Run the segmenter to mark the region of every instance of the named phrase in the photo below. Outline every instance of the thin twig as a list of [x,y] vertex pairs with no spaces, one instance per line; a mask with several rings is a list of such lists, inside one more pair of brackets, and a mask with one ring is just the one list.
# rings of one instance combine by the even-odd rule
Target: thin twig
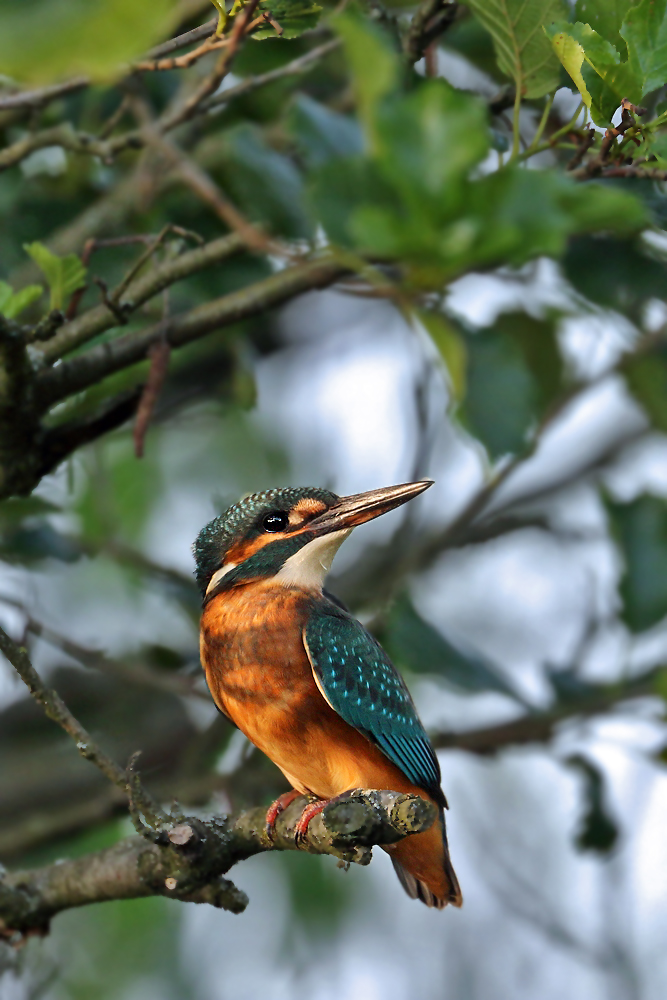
[[52,101],[70,94],[89,86],[91,80],[87,77],[81,76],[61,83],[30,91],[23,91],[0,98],[0,111],[24,109],[29,110],[38,110]]
[[[227,326],[281,304],[306,291],[329,286],[349,272],[348,266],[324,256],[307,261],[279,272],[249,286],[199,306],[184,315],[171,318],[166,336],[173,349]],[[91,386],[112,373],[123,369],[144,359],[149,348],[162,334],[162,325],[158,325],[139,332],[127,334],[110,342],[98,345],[70,360],[37,374],[35,387],[36,397],[45,408],[75,392]]]
[[32,696],[44,709],[45,713],[65,731],[74,742],[81,756],[95,764],[112,783],[124,791],[127,783],[125,771],[115,761],[99,748],[89,733],[72,714],[55,690],[48,689],[32,665],[26,649],[11,639],[0,625],[0,650],[15,669],[28,688]]
[[168,373],[171,349],[166,338],[169,316],[169,292],[165,289],[163,293],[163,304],[162,335],[150,348],[148,352],[150,366],[148,375],[137,410],[133,432],[133,438],[136,458],[142,458],[144,454],[145,437],[161,391]]
[[[218,265],[244,248],[244,242],[235,234],[216,239],[200,248],[184,252],[174,259],[163,262],[132,282],[126,289],[122,305],[129,315],[164,289],[211,266]],[[55,337],[41,348],[45,364],[50,364],[116,325],[115,319],[104,306],[98,306],[86,311],[83,315],[64,325]]]
[[244,9],[235,17],[233,27],[229,37],[229,44],[219,57],[214,71],[206,78],[189,98],[169,116],[161,121],[158,127],[161,132],[167,132],[189,120],[197,111],[201,103],[211,96],[231,69],[232,64],[246,32],[249,28],[252,17],[260,0],[249,0]]

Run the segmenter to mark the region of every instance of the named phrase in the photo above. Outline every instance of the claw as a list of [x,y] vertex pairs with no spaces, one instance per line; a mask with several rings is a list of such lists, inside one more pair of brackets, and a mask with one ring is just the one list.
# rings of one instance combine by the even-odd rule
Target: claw
[[301,794],[297,791],[293,789],[279,796],[271,805],[268,809],[266,815],[266,824],[265,828],[267,836],[273,842],[275,833],[275,824],[279,815]]
[[331,800],[327,799],[321,799],[308,804],[303,811],[295,827],[294,837],[297,847],[301,847],[305,845],[307,838],[308,827],[312,819],[317,815],[322,812]]

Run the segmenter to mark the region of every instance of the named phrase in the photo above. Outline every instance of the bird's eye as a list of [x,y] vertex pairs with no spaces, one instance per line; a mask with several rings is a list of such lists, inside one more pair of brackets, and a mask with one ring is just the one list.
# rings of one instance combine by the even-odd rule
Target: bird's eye
[[270,532],[279,532],[284,530],[288,524],[288,516],[286,513],[279,511],[274,511],[265,515],[262,521],[262,526],[265,531]]

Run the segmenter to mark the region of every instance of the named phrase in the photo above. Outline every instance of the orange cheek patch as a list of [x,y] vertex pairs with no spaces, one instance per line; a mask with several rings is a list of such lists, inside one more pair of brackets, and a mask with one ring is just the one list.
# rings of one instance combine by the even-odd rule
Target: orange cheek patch
[[321,501],[310,498],[302,498],[290,511],[288,519],[290,526],[296,527],[311,519],[315,516],[324,512],[328,507]]

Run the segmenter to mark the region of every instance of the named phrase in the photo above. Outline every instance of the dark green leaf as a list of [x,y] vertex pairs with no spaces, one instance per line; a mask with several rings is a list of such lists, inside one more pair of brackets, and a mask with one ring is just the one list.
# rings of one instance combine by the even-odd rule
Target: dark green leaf
[[664,264],[649,256],[640,242],[614,240],[610,238],[585,236],[570,240],[563,262],[563,269],[566,276],[576,289],[593,302],[625,313],[634,319],[638,319],[644,304],[649,298],[661,296],[664,292],[667,273]]
[[413,672],[433,674],[442,678],[454,687],[465,692],[476,693],[486,691],[494,691],[516,698],[516,693],[512,687],[493,666],[477,655],[467,655],[448,642],[438,630],[419,615],[408,597],[404,595],[395,604],[381,638],[390,656]]
[[619,835],[618,825],[609,814],[605,798],[604,776],[598,767],[582,755],[576,754],[566,759],[566,763],[580,772],[584,783],[584,809],[575,838],[576,845],[580,851],[587,851],[607,855],[616,845]]
[[500,316],[493,327],[472,333],[465,339],[468,355],[467,394],[461,411],[463,421],[482,442],[493,458],[522,451],[528,431],[535,426],[561,388],[563,367],[556,341],[553,322],[539,321],[521,313]]
[[656,428],[667,433],[667,349],[664,347],[649,354],[640,354],[630,357],[623,368],[627,384],[634,397],[641,405]]
[[335,112],[304,94],[299,94],[293,103],[288,116],[288,125],[297,145],[299,152],[309,168],[316,168],[331,159],[361,153],[363,146],[363,138],[358,123],[351,118]]
[[627,44],[628,62],[634,73],[642,80],[642,93],[646,94],[663,86],[667,80],[667,0],[642,0],[639,4],[631,8],[621,28],[620,33]]
[[623,604],[623,618],[633,632],[638,632],[652,627],[667,615],[667,504],[663,498],[645,495],[630,503],[624,504],[608,501],[608,508],[613,532],[622,552],[625,566],[620,588]]
[[[290,39],[298,37],[305,31],[315,28],[319,20],[323,7],[310,0],[261,0],[260,9],[270,11],[272,18],[279,24],[282,29],[281,39]],[[262,40],[266,38],[275,38],[276,30],[271,27],[254,32],[251,37],[256,40]]]
[[620,29],[624,19],[634,0],[577,0],[573,19],[589,25],[603,38],[612,44],[625,59],[626,55],[625,44],[620,34]]
[[259,129],[245,123],[232,129],[226,134],[224,163],[222,167],[226,182],[240,205],[250,218],[264,224],[272,231],[288,237],[309,237],[312,233],[304,206],[304,195],[302,181],[292,162],[286,157],[274,151],[265,143]]

